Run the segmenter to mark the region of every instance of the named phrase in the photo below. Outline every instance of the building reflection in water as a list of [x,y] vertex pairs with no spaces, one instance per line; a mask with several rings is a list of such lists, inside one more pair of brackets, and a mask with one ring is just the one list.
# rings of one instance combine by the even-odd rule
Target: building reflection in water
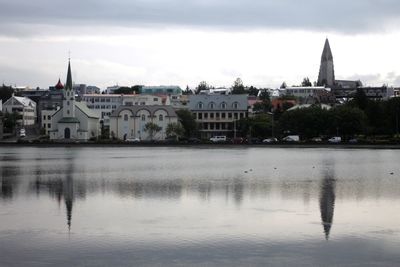
[[[9,200],[13,198],[17,190],[19,184],[19,180],[18,178],[20,170],[18,167],[10,166],[1,166],[0,164],[0,176],[1,190],[0,195],[2,200]],[[0,162],[10,162],[8,161],[14,162],[18,160],[18,158],[11,156],[2,156],[4,157],[0,157]]]
[[336,182],[334,178],[333,170],[327,170],[324,174],[323,180],[322,180],[320,188],[321,189],[320,194],[320,198],[319,200],[321,217],[323,228],[325,235],[325,239],[328,240],[333,222],[334,211],[335,203],[335,192]]

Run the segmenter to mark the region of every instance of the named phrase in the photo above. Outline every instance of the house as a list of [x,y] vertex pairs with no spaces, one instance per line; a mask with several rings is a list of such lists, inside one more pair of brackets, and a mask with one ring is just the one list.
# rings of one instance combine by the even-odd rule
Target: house
[[3,113],[17,113],[20,117],[21,118],[17,121],[21,126],[25,126],[34,125],[36,121],[36,103],[30,99],[26,97],[20,97],[13,95],[12,96],[12,97],[7,100],[3,105]]
[[77,140],[86,141],[92,138],[96,138],[99,134],[99,117],[89,109],[84,102],[79,102],[75,101],[75,93],[73,89],[70,63],[69,61],[67,79],[63,92],[63,102],[62,107],[52,114],[50,126],[52,128],[48,131],[51,140]]
[[221,136],[236,137],[236,122],[241,119],[248,117],[248,95],[189,95],[189,101],[188,106],[193,115],[200,126],[200,130],[201,138],[208,139],[214,136]]
[[[178,121],[177,115],[172,107],[167,105],[123,105],[125,106],[120,106],[110,115],[110,137],[124,140],[132,138],[138,138],[142,140],[161,140],[165,139],[167,126],[171,123],[177,123]],[[149,132],[145,131],[145,125],[150,122],[162,127],[160,131],[151,136]]]

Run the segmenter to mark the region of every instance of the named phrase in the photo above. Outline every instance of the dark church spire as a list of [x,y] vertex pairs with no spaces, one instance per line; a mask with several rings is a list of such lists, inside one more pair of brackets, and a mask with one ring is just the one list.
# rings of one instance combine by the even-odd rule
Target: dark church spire
[[332,51],[331,50],[328,38],[326,40],[321,58],[321,62],[318,79],[318,86],[326,86],[330,87],[334,85],[335,81],[334,68]]
[[65,86],[66,91],[67,90],[71,90],[73,89],[72,82],[71,68],[70,64],[70,60],[69,59],[68,65],[68,69],[67,78]]

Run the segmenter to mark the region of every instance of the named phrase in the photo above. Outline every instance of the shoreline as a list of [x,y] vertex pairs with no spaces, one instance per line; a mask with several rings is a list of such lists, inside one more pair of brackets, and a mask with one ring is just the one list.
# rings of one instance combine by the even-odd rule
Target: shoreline
[[381,144],[368,143],[350,144],[343,143],[341,144],[317,143],[286,143],[264,144],[241,144],[221,143],[217,144],[209,143],[141,143],[104,142],[106,143],[98,142],[22,142],[4,142],[0,142],[0,148],[3,147],[174,147],[178,148],[191,147],[208,148],[208,149],[229,147],[236,148],[245,148],[247,147],[252,148],[256,147],[265,148],[303,148],[307,149],[312,148],[325,148],[348,149],[400,149],[400,144],[391,143]]

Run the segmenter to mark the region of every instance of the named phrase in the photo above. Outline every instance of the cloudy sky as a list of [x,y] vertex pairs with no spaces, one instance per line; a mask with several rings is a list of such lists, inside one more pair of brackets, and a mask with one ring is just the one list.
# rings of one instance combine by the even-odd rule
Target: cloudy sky
[[65,80],[68,55],[70,50],[74,82],[95,85],[103,88],[117,84],[122,85],[144,84],[149,85],[177,85],[194,87],[203,80],[214,86],[230,86],[238,76],[245,84],[261,87],[277,87],[285,80],[289,85],[299,84],[304,77],[308,77],[313,81],[317,80],[320,58],[325,39],[329,38],[334,58],[336,79],[361,79],[366,85],[381,85],[385,83],[400,87],[400,0],[302,0],[98,0],[0,0],[0,82],[14,85],[46,88],[56,83],[59,77]]

